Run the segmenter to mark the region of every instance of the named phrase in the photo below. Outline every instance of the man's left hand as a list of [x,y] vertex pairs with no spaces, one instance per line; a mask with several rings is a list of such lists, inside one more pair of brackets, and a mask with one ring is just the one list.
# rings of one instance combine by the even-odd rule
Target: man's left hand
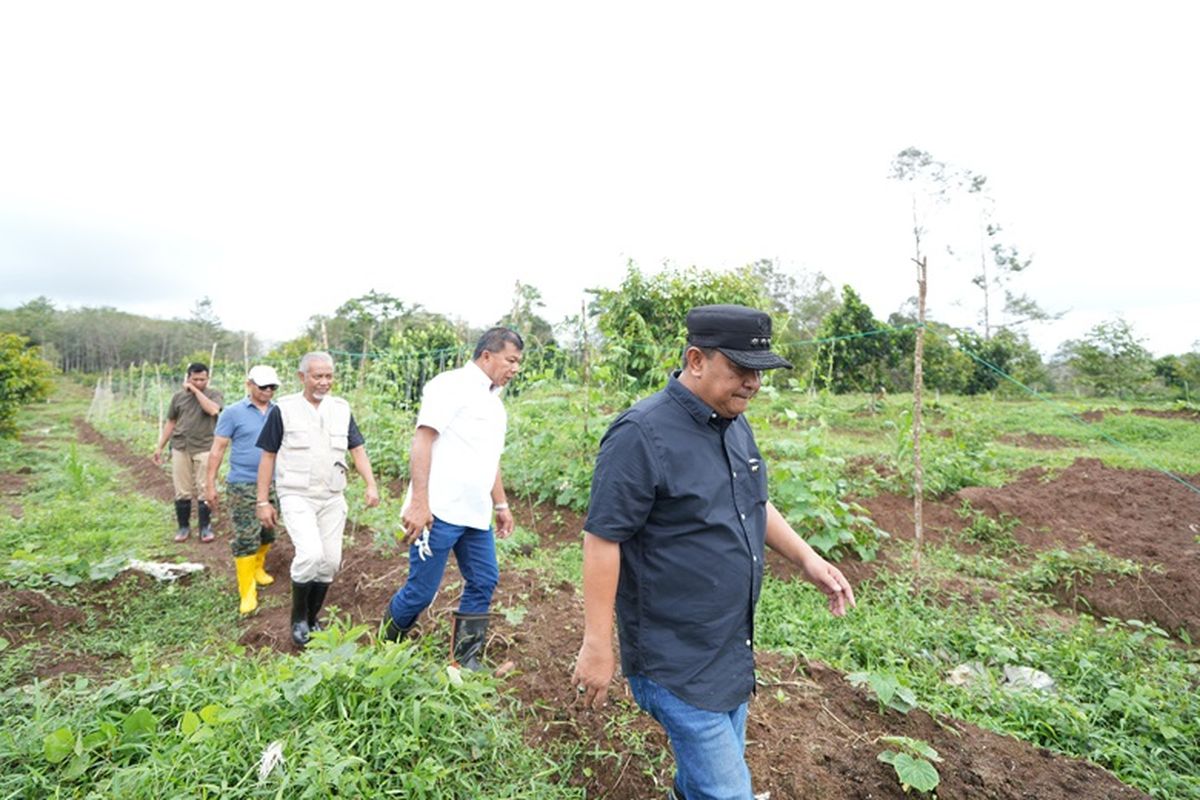
[[804,570],[807,578],[827,595],[831,613],[836,616],[843,616],[849,608],[855,607],[856,603],[851,586],[840,570],[833,566],[823,558],[814,553],[804,564]]
[[513,533],[515,525],[514,518],[510,509],[503,509],[496,511],[495,515],[496,527],[496,534],[498,538],[505,539]]
[[367,486],[365,494],[365,503],[368,508],[372,508],[377,507],[380,503],[380,496],[376,486]]

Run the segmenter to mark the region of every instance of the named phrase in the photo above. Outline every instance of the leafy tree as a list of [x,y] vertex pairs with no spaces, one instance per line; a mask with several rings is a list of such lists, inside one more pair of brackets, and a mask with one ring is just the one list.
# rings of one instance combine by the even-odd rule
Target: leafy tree
[[1075,381],[1095,395],[1126,397],[1143,390],[1152,378],[1154,367],[1152,356],[1135,335],[1132,327],[1125,319],[1101,322],[1084,335],[1083,339],[1067,341],[1062,347],[1060,353]]
[[783,272],[769,258],[752,263],[749,267],[752,277],[759,282],[770,303],[769,311],[777,318],[786,320],[786,326],[775,332],[774,347],[796,365],[796,374],[805,375],[811,372],[816,350],[810,342],[817,337],[822,322],[839,304],[837,290],[822,273],[793,275]]
[[1168,355],[1154,361],[1154,374],[1169,388],[1179,390],[1189,403],[1200,391],[1200,352],[1194,351],[1181,355]]
[[[979,241],[978,248],[979,272],[972,277],[972,282],[982,293],[981,319],[984,339],[989,340],[997,329],[1016,328],[1029,322],[1057,319],[1063,315],[1048,312],[1026,294],[1017,294],[1011,287],[1012,280],[1032,264],[1032,257],[1022,256],[1017,247],[1005,241],[1000,235],[1004,230],[995,220],[995,201],[987,187],[987,178],[981,174],[966,172],[967,192],[977,199]],[[1004,297],[1005,322],[997,324],[993,299],[998,293]]]
[[[959,394],[964,392],[973,368],[973,362],[957,345],[957,328],[935,321],[926,321],[925,331],[930,334],[925,338],[923,379],[926,386],[946,393]],[[889,316],[888,325],[896,329],[890,336],[891,344],[897,351],[893,357],[894,366],[888,369],[887,388],[894,391],[911,391],[913,374],[908,366],[914,357],[916,330],[912,327],[916,322],[915,297],[905,307]]]
[[206,296],[196,301],[191,314],[190,321],[195,331],[195,340],[202,348],[206,344],[218,343],[225,335],[219,318],[215,312],[212,300]]
[[40,355],[37,347],[31,347],[25,337],[9,333],[0,333],[0,436],[11,437],[16,431],[14,422],[16,413],[22,405],[44,398],[48,395],[50,387],[50,376],[52,368]]
[[959,330],[956,335],[960,348],[976,357],[971,359],[972,368],[961,391],[969,395],[991,392],[1000,389],[1012,390],[1018,388],[1003,378],[1002,373],[1027,386],[1046,386],[1048,376],[1040,355],[1032,346],[1024,335],[1002,328],[991,339],[986,339],[969,330]]
[[293,369],[298,367],[300,359],[306,354],[320,349],[320,344],[307,334],[278,344],[267,354],[266,359],[274,363],[282,363]]
[[372,290],[365,294],[348,300],[337,307],[332,316],[316,315],[310,319],[305,335],[312,341],[320,343],[327,339],[329,349],[359,354],[372,348],[376,343],[387,342],[395,331],[415,318],[423,318],[427,313],[422,310],[419,304],[411,307],[392,295]]
[[[764,309],[772,307],[750,268],[727,272],[696,269],[666,270],[652,276],[645,275],[630,261],[624,281],[615,289],[588,289],[594,296],[589,313],[596,318],[602,349],[596,370],[599,377],[635,391],[659,386],[679,363],[686,339],[686,312],[694,306],[714,304],[738,304]],[[786,329],[786,320],[774,317],[774,329]]]
[[241,361],[245,344],[251,356],[257,354],[259,347],[253,336],[242,332],[231,332],[222,328],[207,297],[198,302],[191,318],[166,320],[136,315],[109,307],[68,309],[60,310],[47,298],[41,297],[12,310],[0,310],[0,329],[22,335],[41,347],[42,357],[56,361],[63,371],[95,372],[145,362],[173,365],[193,354],[202,352],[206,361],[210,358],[213,343],[218,342],[218,361]]
[[540,290],[530,284],[526,284],[518,280],[514,289],[513,304],[509,312],[500,319],[497,324],[511,329],[519,333],[525,340],[527,346],[546,346],[554,343],[554,331],[550,323],[537,314],[537,309],[545,307]]
[[856,391],[875,391],[884,386],[888,368],[894,361],[896,356],[888,335],[878,333],[883,327],[852,287],[847,285],[843,287],[841,305],[826,317],[819,331],[819,338],[833,340],[820,343],[817,351],[814,381],[819,387],[827,388],[837,393]]

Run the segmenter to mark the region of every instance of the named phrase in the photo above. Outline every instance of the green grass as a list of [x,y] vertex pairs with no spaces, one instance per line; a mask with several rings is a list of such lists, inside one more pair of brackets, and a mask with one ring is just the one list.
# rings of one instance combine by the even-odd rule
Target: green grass
[[[1089,616],[1065,617],[1052,613],[1036,593],[1021,591],[1010,579],[1014,568],[991,556],[971,557],[938,548],[928,549],[926,587],[936,586],[938,577],[962,576],[966,570],[987,576],[980,585],[993,599],[946,599],[931,588],[918,592],[908,578],[886,571],[856,589],[859,607],[842,620],[828,616],[822,595],[806,585],[767,578],[758,611],[756,628],[761,647],[820,659],[845,672],[865,672],[891,676],[913,690],[921,707],[1101,764],[1128,783],[1161,798],[1200,797],[1200,695],[1195,689],[1200,678],[1200,653],[1177,645],[1153,625],[1119,621],[1093,621]],[[996,680],[1005,664],[1034,667],[1051,675],[1059,684],[1052,694],[1000,688]],[[951,686],[944,679],[956,665],[981,661],[995,680],[971,688]],[[1107,562],[1084,569],[1120,568]]]
[[59,442],[53,451],[39,453],[34,459],[33,483],[22,497],[23,515],[19,518],[0,514],[0,553],[7,562],[5,581],[14,586],[36,588],[55,584],[67,587],[88,579],[111,578],[130,556],[155,557],[166,554],[169,509],[163,504],[123,490],[121,471],[91,447]]
[[502,568],[537,572],[548,586],[567,582],[576,585],[582,585],[582,537],[578,544],[547,548],[541,546],[539,536],[534,532],[518,526],[510,538],[497,541],[497,554]]
[[[427,798],[581,798],[582,791],[564,786],[575,760],[526,746],[493,682],[482,676],[452,674],[411,644],[362,644],[366,626],[347,630],[333,626],[297,657],[255,654],[234,647],[191,653],[175,666],[159,667],[152,652],[141,652],[130,675],[102,685],[83,679],[56,689],[36,685],[0,694],[6,724],[0,736],[0,796],[161,798],[178,796],[244,798],[357,796]],[[283,760],[263,771],[263,755],[275,745]]]
[[6,563],[4,579],[10,586],[29,588],[74,585],[82,581],[112,578],[129,557],[156,558],[167,554],[167,534],[171,525],[169,508],[130,490],[123,472],[95,448],[77,443],[72,421],[84,414],[87,398],[73,385],[62,381],[53,402],[35,405],[24,411],[18,423],[27,436],[37,437],[34,447],[13,439],[0,442],[0,464],[11,470],[27,468],[29,481],[20,498],[22,516],[0,515],[0,558]]
[[[568,775],[600,759],[623,758],[585,741],[538,753],[519,745],[519,724],[487,678],[451,686],[437,657],[413,646],[363,646],[343,631],[299,658],[245,654],[220,639],[234,618],[220,593],[230,591],[202,577],[186,587],[111,597],[129,616],[122,630],[89,629],[64,639],[78,652],[108,658],[128,639],[136,651],[130,674],[106,685],[29,686],[0,695],[0,711],[10,723],[0,735],[0,796],[58,791],[63,796],[84,796],[84,786],[120,796],[291,796],[394,793],[414,797],[578,797],[560,786]],[[808,585],[767,578],[757,617],[758,646],[825,660],[846,673],[862,672],[911,691],[921,707],[1105,765],[1125,781],[1157,797],[1200,798],[1200,692],[1200,655],[1149,624],[1067,615],[1050,608],[1048,594],[1138,567],[1098,551],[1053,551],[1032,556],[1012,547],[1013,521],[963,509],[975,555],[944,546],[926,548],[924,590],[888,570],[855,589],[861,605],[847,619],[830,618],[822,596]],[[1091,427],[1071,417],[1090,409],[1159,407],[1163,404],[927,397],[923,446],[929,491],[940,495],[970,485],[1001,485],[1032,465],[1060,471],[1079,457],[1099,458],[1110,467],[1165,468],[1186,476],[1200,471],[1200,424],[1111,413]],[[830,496],[908,490],[911,398],[815,395],[766,390],[749,414],[769,463],[793,462],[792,480],[831,486]],[[100,512],[85,520],[89,500],[110,496],[126,504],[115,472],[89,447],[70,452],[69,413],[54,404],[32,411],[51,432],[50,449],[22,452],[0,447],[0,465],[33,465],[31,494],[21,498],[27,521],[0,520],[0,554],[78,559],[26,571],[29,583],[57,592],[54,574],[85,576],[105,550],[129,541],[129,532]],[[509,492],[584,507],[596,444],[613,410],[545,385],[508,400],[510,431],[504,466]],[[548,585],[581,581],[581,547],[543,548],[532,531],[521,529],[497,546],[504,569],[535,570]],[[385,465],[402,463],[408,422],[350,393],[371,449],[374,436]],[[399,522],[397,498],[369,511],[361,507],[361,484],[351,484],[351,513],[390,548]],[[118,404],[98,427],[141,447],[152,446],[157,423]],[[1044,670],[1059,683],[1053,694],[1004,690],[998,678],[1005,663]],[[43,654],[0,644],[0,678],[26,674]],[[622,747],[661,775],[663,754],[617,722]],[[992,678],[972,687],[951,687],[944,678],[956,665],[981,661]],[[270,741],[282,741],[287,765],[259,782],[256,760]],[[1001,441],[1026,432],[1059,438],[1064,447],[1036,450]],[[151,531],[167,528],[166,509],[129,507]],[[976,587],[958,600],[937,589],[947,582]],[[63,526],[78,526],[87,534],[64,547]],[[497,612],[519,617],[528,610],[520,598]],[[851,468],[856,455],[880,464],[879,472]],[[413,719],[413,697],[438,709]],[[906,543],[895,541],[892,563],[907,563]]]

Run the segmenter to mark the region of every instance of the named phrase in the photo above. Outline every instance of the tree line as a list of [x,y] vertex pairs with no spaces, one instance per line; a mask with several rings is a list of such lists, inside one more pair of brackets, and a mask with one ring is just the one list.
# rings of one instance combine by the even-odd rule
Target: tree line
[[[684,345],[686,309],[698,304],[737,302],[769,310],[775,322],[775,345],[797,368],[773,377],[796,386],[834,392],[903,392],[912,390],[912,360],[918,323],[912,301],[881,320],[849,284],[836,289],[822,274],[789,274],[766,259],[737,270],[669,269],[647,275],[632,262],[618,287],[592,289],[582,311],[553,325],[540,314],[543,304],[537,288],[517,281],[509,310],[495,322],[519,330],[539,356],[533,375],[593,382],[637,393],[658,386],[679,360]],[[388,370],[387,379],[403,384],[415,395],[429,373],[461,361],[482,329],[375,290],[341,303],[332,313],[312,316],[300,335],[264,353],[253,334],[224,329],[207,298],[198,301],[189,319],[158,320],[110,308],[60,309],[43,296],[13,309],[0,309],[0,330],[21,336],[61,371],[93,373],[149,362],[176,371],[191,360],[227,363],[262,357],[286,364],[311,349],[331,349],[359,369]],[[1062,391],[1101,396],[1175,395],[1191,402],[1200,381],[1200,351],[1154,359],[1125,320],[1104,321],[1077,340],[1066,341],[1051,359],[1045,360],[1018,325],[1005,325],[983,330],[953,327],[930,319],[925,322],[924,379],[929,389],[951,393]],[[455,352],[452,358],[428,356]]]
[[207,362],[215,353],[223,360],[242,360],[244,355],[254,356],[261,353],[260,343],[252,333],[228,330],[223,327],[208,298],[198,299],[188,319],[160,319],[134,314],[110,307],[57,308],[51,299],[43,296],[29,301],[13,309],[0,309],[0,330],[20,335],[41,349],[41,356],[61,371],[93,373],[140,363],[162,364],[174,368],[194,360]]

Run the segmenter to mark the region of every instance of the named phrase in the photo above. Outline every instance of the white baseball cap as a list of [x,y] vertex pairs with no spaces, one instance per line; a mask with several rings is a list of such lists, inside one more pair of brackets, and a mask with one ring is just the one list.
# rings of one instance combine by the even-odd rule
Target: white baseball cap
[[272,385],[277,386],[280,384],[280,380],[274,368],[268,365],[256,365],[250,369],[247,375],[248,380],[260,387]]

